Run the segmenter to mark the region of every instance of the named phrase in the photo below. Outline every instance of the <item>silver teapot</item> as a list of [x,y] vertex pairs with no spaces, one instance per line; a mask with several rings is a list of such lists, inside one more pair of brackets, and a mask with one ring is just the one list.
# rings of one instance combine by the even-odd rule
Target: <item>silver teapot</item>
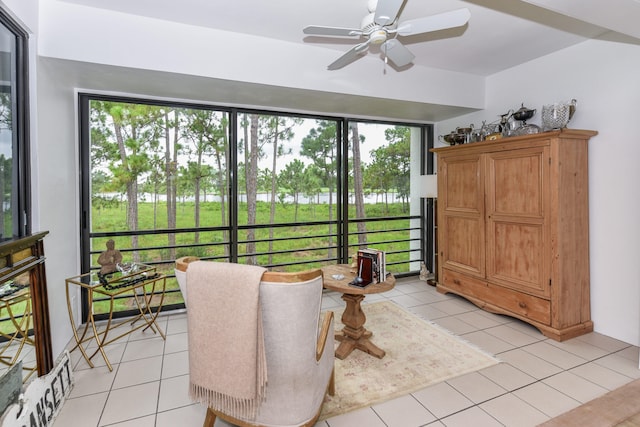
[[460,135],[463,135],[464,141],[464,143],[468,143],[472,142],[471,137],[474,128],[474,124],[470,124],[469,127],[460,127],[456,128],[456,133]]
[[525,125],[527,120],[531,119],[534,115],[536,111],[536,109],[531,109],[527,108],[522,104],[521,108],[514,112],[512,115],[513,118],[518,121],[522,121]]

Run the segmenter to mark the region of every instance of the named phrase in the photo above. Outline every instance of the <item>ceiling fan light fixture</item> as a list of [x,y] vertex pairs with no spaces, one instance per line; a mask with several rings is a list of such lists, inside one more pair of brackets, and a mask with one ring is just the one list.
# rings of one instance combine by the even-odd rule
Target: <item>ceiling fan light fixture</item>
[[374,45],[379,45],[383,43],[387,40],[387,32],[384,30],[379,30],[372,32],[369,37],[370,43]]

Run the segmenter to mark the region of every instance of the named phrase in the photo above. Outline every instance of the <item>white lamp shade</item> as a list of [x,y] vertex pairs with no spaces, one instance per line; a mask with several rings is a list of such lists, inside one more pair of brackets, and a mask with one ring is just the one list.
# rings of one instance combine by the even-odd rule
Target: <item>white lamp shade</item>
[[420,197],[427,198],[437,198],[437,175],[420,175],[420,186],[419,193]]

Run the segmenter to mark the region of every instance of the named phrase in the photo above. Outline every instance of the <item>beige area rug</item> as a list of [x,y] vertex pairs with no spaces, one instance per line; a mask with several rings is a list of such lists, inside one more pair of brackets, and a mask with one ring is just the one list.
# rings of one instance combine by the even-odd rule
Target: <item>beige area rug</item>
[[[367,319],[365,327],[373,333],[371,341],[386,352],[384,359],[379,359],[358,350],[353,351],[345,360],[335,359],[336,395],[327,397],[320,416],[321,420],[398,397],[448,379],[497,364],[497,359],[438,326],[428,322],[408,312],[391,302],[378,302],[362,306]],[[336,332],[344,327],[340,321],[341,313],[336,312]]]

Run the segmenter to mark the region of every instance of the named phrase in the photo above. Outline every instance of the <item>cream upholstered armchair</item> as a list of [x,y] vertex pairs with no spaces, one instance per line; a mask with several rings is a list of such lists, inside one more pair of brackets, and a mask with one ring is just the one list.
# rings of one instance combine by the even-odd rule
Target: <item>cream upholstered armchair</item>
[[[240,426],[313,426],[318,418],[326,393],[334,394],[334,355],[333,312],[327,312],[320,323],[322,291],[322,274],[320,269],[297,273],[261,272],[259,287],[259,303],[261,314],[267,377],[264,393],[256,411],[250,416],[208,407],[204,427],[212,427],[217,417]],[[186,292],[188,322],[195,321],[191,315],[199,309],[198,305],[210,303],[192,293],[196,289],[190,281],[189,266],[202,266],[194,263],[198,258],[176,260],[176,276]],[[195,352],[203,350],[189,336],[190,380],[193,392],[194,375],[198,375],[192,363]],[[205,262],[209,264],[222,264],[241,272],[245,269],[256,267]],[[211,277],[208,286],[217,286],[216,277]],[[226,351],[214,344],[215,351]],[[193,325],[189,324],[189,331],[191,335]],[[212,306],[205,310],[214,310]]]
[[175,276],[177,281],[186,306],[187,299],[186,278],[186,273],[189,263],[199,261],[199,258],[194,256],[183,256],[185,257],[178,258],[175,262]]

